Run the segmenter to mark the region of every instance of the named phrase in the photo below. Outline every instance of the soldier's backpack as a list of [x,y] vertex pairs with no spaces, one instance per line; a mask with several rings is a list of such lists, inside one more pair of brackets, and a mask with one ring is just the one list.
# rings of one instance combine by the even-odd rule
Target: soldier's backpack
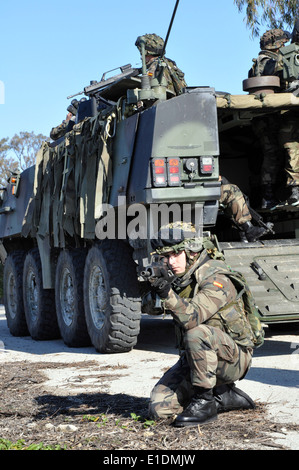
[[[255,348],[261,347],[264,342],[264,331],[259,318],[258,311],[253,296],[246,280],[244,276],[238,271],[234,270],[227,265],[228,269],[222,272],[227,275],[233,283],[238,293],[237,299],[242,298],[247,319],[251,327],[254,337],[254,342]],[[212,240],[208,238],[204,240],[203,244],[209,255],[212,259],[216,259],[225,260],[224,256],[217,245],[217,240],[212,241]]]
[[254,335],[254,340],[255,348],[261,347],[264,342],[264,331],[259,318],[258,311],[253,296],[245,278],[240,272],[232,270],[225,272],[233,283],[238,293],[238,298],[242,297],[245,312],[253,333]]

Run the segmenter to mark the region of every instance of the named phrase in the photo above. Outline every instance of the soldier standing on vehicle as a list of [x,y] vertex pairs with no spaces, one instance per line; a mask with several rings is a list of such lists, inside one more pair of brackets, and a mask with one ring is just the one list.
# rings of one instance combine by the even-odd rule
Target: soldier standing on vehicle
[[187,85],[184,78],[184,73],[179,69],[174,61],[160,55],[163,53],[164,41],[161,37],[155,34],[146,34],[146,35],[138,37],[135,43],[140,53],[141,51],[141,40],[144,40],[145,44],[145,54],[147,70],[148,73],[151,78],[159,78],[160,83],[162,79],[161,74],[165,77],[167,84],[167,89],[171,91],[178,96]]
[[51,129],[50,135],[51,139],[55,141],[64,136],[67,132],[71,131],[75,123],[78,106],[79,105],[78,100],[74,99],[73,99],[71,103],[68,107],[67,110],[68,112],[65,120],[59,125]]
[[250,397],[234,386],[234,381],[242,379],[250,368],[255,341],[253,331],[245,316],[243,302],[238,296],[238,292],[228,276],[229,269],[222,259],[211,259],[210,251],[204,247],[203,238],[198,238],[193,225],[177,222],[163,227],[151,242],[156,253],[166,258],[169,266],[176,277],[173,281],[166,268],[161,267],[160,276],[150,280],[152,289],[161,298],[165,311],[171,313],[174,320],[181,357],[177,363],[167,371],[153,389],[150,400],[150,414],[155,417],[165,418],[177,415],[174,426],[190,426],[207,423],[217,419],[217,412],[227,410],[241,408],[254,408],[254,404]]
[[[290,191],[286,203],[290,205],[295,206],[299,204],[299,144],[298,115],[295,111],[288,111],[278,114],[274,114],[255,119],[252,126],[253,130],[259,139],[263,151],[262,180],[262,208],[273,208],[278,202],[275,196],[275,190],[280,169],[284,167],[287,174],[287,187]],[[263,34],[260,41],[261,51],[257,59],[254,59],[254,63],[248,74],[249,77],[255,77],[271,75],[278,75],[281,79],[281,92],[286,92],[286,85],[282,79],[282,71],[283,65],[279,53],[280,48],[284,47],[286,42],[290,39],[289,34],[280,29],[271,29]],[[283,163],[287,160],[286,164]]]

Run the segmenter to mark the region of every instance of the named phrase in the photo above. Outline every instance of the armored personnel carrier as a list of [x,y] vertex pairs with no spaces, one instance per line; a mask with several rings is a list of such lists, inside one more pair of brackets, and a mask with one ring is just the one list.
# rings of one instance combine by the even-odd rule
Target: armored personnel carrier
[[173,217],[180,219],[184,217],[203,219],[205,227],[214,227],[217,217],[220,190],[218,166],[219,148],[215,94],[212,88],[188,89],[178,97],[166,89],[165,84],[154,79],[149,83],[145,65],[142,70],[134,69],[129,65],[122,67],[118,74],[86,87],[84,92],[90,99],[80,102],[76,123],[71,131],[58,141],[43,144],[37,155],[35,166],[13,176],[3,194],[0,219],[1,259],[4,263],[4,294],[7,319],[11,333],[15,335],[29,334],[35,339],[51,338],[61,335],[67,345],[78,346],[91,342],[100,352],[118,352],[132,349],[138,336],[141,313],[141,296],[136,267],[142,268],[149,252],[148,239],[159,226],[159,220],[173,210],[178,211]]
[[236,96],[220,93],[209,87],[187,87],[178,96],[169,91],[162,80],[148,79],[143,52],[142,71],[126,65],[114,76],[92,83],[83,90],[88,100],[80,102],[76,122],[72,130],[58,141],[43,144],[37,155],[36,165],[19,174],[13,174],[3,194],[0,211],[0,254],[4,267],[4,298],[8,325],[12,335],[29,335],[38,340],[61,336],[66,344],[73,347],[92,343],[98,351],[107,353],[129,351],[136,345],[142,311],[148,311],[142,304],[145,283],[137,274],[148,262],[151,249],[148,240],[165,220],[189,220],[211,232],[230,265],[246,275],[257,303],[262,321],[270,323],[299,321],[298,281],[299,273],[298,209],[285,208],[262,213],[265,223],[274,224],[275,235],[269,231],[263,241],[243,243],[229,221],[223,216],[219,204],[220,192],[219,171],[243,190],[254,204],[258,205],[258,182],[261,154],[252,132],[252,121],[265,113],[277,113],[299,105],[299,99],[291,93],[280,95],[263,93]]

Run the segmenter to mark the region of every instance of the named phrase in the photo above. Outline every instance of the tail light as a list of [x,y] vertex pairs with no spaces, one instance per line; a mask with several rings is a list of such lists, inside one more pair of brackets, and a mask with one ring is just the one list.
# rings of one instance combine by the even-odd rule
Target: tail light
[[212,157],[200,157],[200,170],[202,174],[212,174],[214,169],[214,158]]
[[155,187],[176,186],[181,186],[181,177],[180,158],[168,158],[167,160],[164,158],[154,158],[152,162],[153,182]]
[[168,174],[168,182],[169,186],[180,186],[181,184],[180,158],[168,158],[167,172]]
[[10,181],[12,185],[12,194],[14,195],[16,191],[16,185],[17,181],[15,177],[11,177],[11,180]]
[[154,186],[159,187],[163,187],[167,186],[167,179],[166,162],[165,158],[154,158],[152,162],[153,178]]
[[11,185],[11,189],[12,195],[18,196],[19,185],[20,179],[20,175],[18,174],[14,174],[10,177],[9,182]]

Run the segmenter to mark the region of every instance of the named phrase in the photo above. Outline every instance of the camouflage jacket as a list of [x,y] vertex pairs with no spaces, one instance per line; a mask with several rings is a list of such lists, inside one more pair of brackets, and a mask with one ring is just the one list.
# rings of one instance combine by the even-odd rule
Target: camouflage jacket
[[248,75],[249,78],[254,77],[270,75],[278,75],[280,71],[278,70],[277,65],[278,54],[272,51],[266,50],[261,50],[257,59],[253,59],[253,67],[249,70]]
[[70,120],[64,120],[62,123],[55,127],[53,127],[50,133],[50,135],[51,139],[55,141],[62,137],[68,132],[70,131],[75,123],[75,117]]
[[175,62],[170,59],[165,58],[162,60],[159,58],[155,58],[151,60],[147,66],[147,71],[149,75],[153,78],[159,78],[161,81],[160,73],[164,72],[163,73],[164,77],[166,80],[168,89],[178,95],[183,91],[181,90],[187,86],[184,78],[184,74],[177,66]]
[[210,326],[218,328],[230,335],[236,343],[246,348],[254,348],[254,336],[251,328],[246,316],[242,299],[238,297],[238,292],[226,273],[230,270],[223,261],[219,260],[210,259],[204,250],[194,267],[190,268],[192,281],[187,287],[174,287],[170,291],[168,296],[163,302],[165,310],[169,311],[172,315],[176,325],[182,332],[194,328],[203,323]]

